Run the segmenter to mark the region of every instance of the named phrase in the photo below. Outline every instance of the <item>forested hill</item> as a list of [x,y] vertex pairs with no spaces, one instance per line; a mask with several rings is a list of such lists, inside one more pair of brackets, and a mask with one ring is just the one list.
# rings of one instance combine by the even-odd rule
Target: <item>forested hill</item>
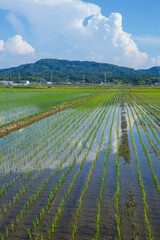
[[142,80],[146,79],[150,79],[156,82],[160,73],[160,67],[154,67],[147,70],[137,70],[137,71],[132,68],[121,67],[114,65],[110,64],[100,63],[85,61],[74,61],[51,59],[41,59],[35,63],[27,64],[22,65],[18,67],[13,67],[8,69],[4,69],[0,70],[0,80],[6,78],[6,80],[10,80],[27,79],[31,81],[38,81],[40,80],[45,81],[62,82],[67,80],[72,82],[73,81],[81,82],[83,79],[87,82],[100,82],[105,80],[108,81],[114,81],[121,82],[126,81],[133,82]]
[[137,73],[143,75],[149,75],[156,76],[160,76],[160,67],[152,67],[152,68],[145,70],[138,70]]

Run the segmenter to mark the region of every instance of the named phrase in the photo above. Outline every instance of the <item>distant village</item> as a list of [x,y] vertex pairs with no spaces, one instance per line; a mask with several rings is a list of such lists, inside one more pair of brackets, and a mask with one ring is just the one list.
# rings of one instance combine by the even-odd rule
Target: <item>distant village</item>
[[0,80],[0,85],[7,86],[27,86],[31,84],[32,85],[50,85],[53,83],[51,82],[45,82],[47,81],[43,82],[45,81],[39,82],[31,82],[27,80],[22,80],[17,82],[13,81],[9,81],[3,80],[1,82]]
[[[31,82],[28,80],[22,80],[15,82],[17,81],[10,81],[4,80],[0,80],[0,85],[7,86],[20,86],[37,85],[53,85],[51,84],[60,85],[73,85],[71,84],[78,85],[97,85],[101,86],[110,85],[136,85],[134,84],[128,84],[130,83],[123,84],[112,82],[106,82],[106,81],[98,83],[93,83],[95,82],[90,83],[86,82],[83,78],[83,81],[79,82],[76,81],[74,82],[65,81],[55,82],[50,81],[46,82],[48,81]],[[158,82],[147,84],[149,86],[160,86],[160,81]]]
[[4,81],[0,81],[0,85],[7,86],[26,86],[30,84],[31,83],[27,80],[21,81],[17,83],[12,81],[8,81],[2,80]]

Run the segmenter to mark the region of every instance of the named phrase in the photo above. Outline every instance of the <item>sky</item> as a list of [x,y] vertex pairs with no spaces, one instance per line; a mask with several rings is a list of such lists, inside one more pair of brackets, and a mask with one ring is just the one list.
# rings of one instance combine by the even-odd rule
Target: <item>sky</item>
[[136,0],[132,1],[124,0],[93,0],[7,0],[0,0],[0,69],[19,65],[36,61],[43,58],[52,58],[74,60],[82,60],[101,62],[115,64],[121,66],[131,67],[136,69],[147,68],[155,66],[160,66],[160,29],[159,25],[160,21],[160,0]]

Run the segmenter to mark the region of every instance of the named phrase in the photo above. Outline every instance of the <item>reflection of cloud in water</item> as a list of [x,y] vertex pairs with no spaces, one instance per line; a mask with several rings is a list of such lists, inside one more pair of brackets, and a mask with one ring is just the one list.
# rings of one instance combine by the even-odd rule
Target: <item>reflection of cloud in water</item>
[[24,128],[22,128],[17,131],[22,132],[24,131]]
[[[115,121],[113,125],[112,132],[112,140],[111,145],[112,151],[113,153],[117,153],[117,121]],[[135,122],[133,117],[131,113],[130,114],[131,128],[133,128]],[[123,136],[122,135],[122,130],[120,125],[119,127],[119,137]],[[128,116],[126,116],[126,118],[128,130],[129,132],[129,127]],[[137,121],[137,115],[134,116]]]
[[101,147],[101,151],[108,149],[107,148],[108,141],[109,139],[109,135],[105,135],[103,139],[102,146]]
[[117,122],[114,122],[113,124],[112,131],[112,135],[111,148],[113,153],[117,153]]
[[[100,144],[100,139],[97,137],[96,137],[92,146],[87,157],[86,161],[88,162],[92,162],[96,156],[98,150],[99,142]],[[108,141],[109,137],[108,136],[104,136],[100,150],[100,152],[106,150],[108,145]],[[81,155],[77,160],[77,164],[78,164],[81,162],[82,158]],[[86,147],[88,148],[90,144],[90,142],[87,142]],[[81,141],[81,146],[83,143],[83,141]],[[84,155],[84,150],[83,153],[82,155]]]
[[[134,119],[132,115],[132,114],[129,115],[131,123],[131,127],[133,127],[134,123]],[[127,124],[130,124],[128,122],[127,120]],[[136,119],[136,116],[135,117]]]
[[[137,122],[138,117],[137,116],[135,113],[134,118],[133,117],[131,112],[129,112],[130,121],[131,121],[131,128],[133,128],[133,126],[135,124],[134,118],[136,119]],[[128,115],[127,115],[127,125],[129,130],[129,122],[128,122]],[[132,129],[133,130],[133,129]]]
[[5,123],[5,118],[1,116],[0,117],[0,125],[6,124]]
[[33,115],[38,113],[39,112],[39,108],[36,106],[32,106],[28,105],[30,106],[17,107],[7,108],[7,110],[3,111],[1,111],[1,115],[3,115],[3,117],[0,117],[0,125],[9,123],[14,119],[14,121],[16,121],[20,119],[20,118],[24,118],[30,115]]

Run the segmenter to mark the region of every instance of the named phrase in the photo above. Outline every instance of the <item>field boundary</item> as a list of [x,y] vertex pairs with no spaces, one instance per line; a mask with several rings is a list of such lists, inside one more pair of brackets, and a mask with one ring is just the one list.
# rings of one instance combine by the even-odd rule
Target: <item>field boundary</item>
[[63,104],[56,107],[56,109],[52,109],[52,110],[41,113],[37,115],[32,116],[28,119],[26,120],[22,120],[18,122],[13,123],[9,124],[11,125],[5,126],[0,127],[0,138],[1,138],[8,135],[10,133],[28,126],[32,124],[48,117],[66,109],[74,106],[78,104],[88,100],[105,92],[101,92],[92,95],[88,97],[83,98],[75,101],[75,102],[64,105]]

